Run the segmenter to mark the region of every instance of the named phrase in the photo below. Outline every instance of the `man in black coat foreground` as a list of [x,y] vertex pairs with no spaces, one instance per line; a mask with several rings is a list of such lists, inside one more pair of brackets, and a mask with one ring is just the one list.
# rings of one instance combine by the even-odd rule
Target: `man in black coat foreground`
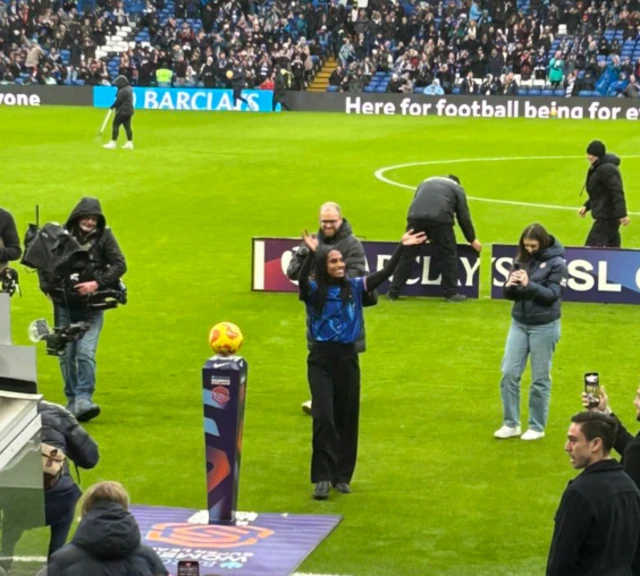
[[[447,302],[460,302],[466,300],[465,296],[458,293],[458,276],[457,247],[454,229],[454,224],[456,219],[467,241],[479,253],[482,247],[475,234],[464,190],[460,185],[460,181],[454,174],[446,177],[432,177],[422,182],[416,191],[407,216],[407,229],[416,232],[425,232],[429,241],[434,245],[436,258],[441,267],[443,293]],[[419,245],[406,246],[393,276],[392,282],[386,297],[393,300],[398,299],[401,290],[408,280],[411,268],[421,249]]]
[[622,180],[619,167],[621,162],[619,157],[613,154],[607,154],[605,146],[601,141],[592,141],[587,148],[587,157],[590,164],[585,185],[589,198],[579,211],[579,215],[584,218],[590,211],[594,222],[586,240],[585,246],[602,247],[621,247],[620,225],[629,226],[630,220],[627,212]]
[[[636,485],[640,490],[640,432],[635,437],[627,430],[617,416],[612,412],[605,389],[601,386],[599,390],[599,404],[596,406],[589,405],[589,400],[586,393],[582,393],[582,399],[583,405],[586,409],[603,413],[611,416],[616,419],[618,426],[618,430],[613,448],[621,457],[621,464],[625,472],[629,475]],[[639,541],[632,567],[632,572],[633,576],[640,576],[640,541]],[[640,422],[640,386],[636,392],[633,402],[636,412],[636,420]]]
[[15,290],[17,285],[17,272],[9,267],[9,263],[19,259],[22,253],[20,242],[15,222],[11,213],[1,208],[0,209],[0,291],[5,291],[12,295]]
[[117,138],[118,140],[120,125],[124,127],[126,134],[127,140],[126,144],[121,148],[126,149],[133,149],[133,133],[131,124],[134,113],[134,102],[133,91],[126,76],[120,75],[114,80],[114,84],[118,89],[116,99],[110,109],[115,110],[115,115],[112,126],[112,140],[103,147],[107,149],[112,149],[116,148]]
[[546,576],[631,576],[634,556],[640,533],[640,491],[618,462],[609,457],[616,438],[618,425],[614,418],[598,412],[582,412],[572,417],[565,447],[574,468],[583,470],[581,474],[569,483],[562,497],[555,519],[555,527],[547,564]]

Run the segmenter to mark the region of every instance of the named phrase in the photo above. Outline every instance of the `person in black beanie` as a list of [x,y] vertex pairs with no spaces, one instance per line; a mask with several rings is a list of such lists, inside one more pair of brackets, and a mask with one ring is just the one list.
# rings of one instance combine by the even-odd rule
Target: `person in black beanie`
[[627,212],[622,180],[619,168],[621,161],[619,157],[613,154],[607,154],[605,146],[602,142],[595,140],[590,143],[586,151],[590,166],[586,179],[585,186],[589,198],[578,212],[583,219],[590,210],[594,222],[586,240],[586,246],[601,247],[621,247],[620,225],[629,226],[630,220]]

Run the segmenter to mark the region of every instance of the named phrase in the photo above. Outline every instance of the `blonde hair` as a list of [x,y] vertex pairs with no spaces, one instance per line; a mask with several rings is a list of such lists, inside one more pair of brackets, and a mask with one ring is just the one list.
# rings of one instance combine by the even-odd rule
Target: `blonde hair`
[[112,481],[104,481],[91,486],[84,495],[81,510],[81,515],[84,516],[89,512],[97,505],[101,503],[115,503],[119,504],[126,510],[128,510],[129,504],[129,496],[126,490],[120,483]]

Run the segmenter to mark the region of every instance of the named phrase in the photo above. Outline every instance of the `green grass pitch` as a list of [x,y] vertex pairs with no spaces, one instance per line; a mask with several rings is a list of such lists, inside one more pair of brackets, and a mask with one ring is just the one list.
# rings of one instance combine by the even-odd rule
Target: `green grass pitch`
[[[583,154],[589,141],[598,137],[619,155],[640,154],[640,137],[635,124],[626,122],[483,120],[296,114],[287,115],[139,112],[134,120],[136,151],[103,150],[96,138],[104,111],[72,108],[12,109],[0,109],[3,206],[15,214],[22,236],[38,202],[44,220],[63,221],[82,195],[97,196],[128,260],[129,305],[108,313],[99,348],[97,400],[103,408],[102,417],[86,426],[99,442],[103,456],[97,470],[82,474],[83,487],[101,479],[119,479],[130,490],[134,503],[203,508],[205,503],[200,368],[209,354],[207,332],[215,321],[230,320],[242,327],[250,370],[239,508],[246,511],[343,514],[341,526],[303,563],[302,571],[367,576],[409,575],[476,576],[539,575],[543,572],[560,494],[574,473],[562,448],[570,415],[579,411],[583,371],[599,370],[615,410],[634,430],[632,399],[637,385],[640,307],[564,304],[562,336],[554,361],[552,403],[546,439],[532,443],[493,440],[492,433],[501,424],[500,363],[510,318],[508,302],[489,300],[490,243],[514,243],[525,225],[539,220],[566,245],[582,245],[590,224],[571,211],[474,201],[469,202],[479,237],[484,244],[481,300],[453,306],[436,299],[387,302],[366,310],[369,351],[362,356],[361,442],[353,494],[321,503],[312,500],[309,473],[311,420],[301,414],[299,404],[307,398],[303,307],[292,294],[251,293],[251,236],[297,236],[301,229],[316,227],[318,206],[329,199],[340,203],[358,235],[374,240],[397,240],[402,233],[411,192],[376,180],[373,173],[381,167],[405,163],[483,157],[572,156],[580,158],[418,166],[388,172],[385,176],[412,186],[429,175],[457,173],[470,196],[578,207],[587,164]],[[35,276],[20,268],[24,296],[12,298],[14,343],[28,344],[26,329],[32,319],[51,316],[50,303],[39,293]],[[52,401],[64,402],[58,364],[39,347],[40,390]],[[637,184],[640,179],[640,157],[622,160],[629,211],[640,211]],[[623,246],[640,246],[640,216],[623,233]],[[526,423],[527,373],[522,414]]]

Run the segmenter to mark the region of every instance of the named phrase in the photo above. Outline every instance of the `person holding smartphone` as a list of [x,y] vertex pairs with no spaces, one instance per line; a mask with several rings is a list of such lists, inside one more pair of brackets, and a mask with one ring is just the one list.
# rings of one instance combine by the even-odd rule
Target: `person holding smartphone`
[[[513,301],[511,326],[508,335],[502,365],[501,394],[504,412],[503,425],[493,435],[500,440],[519,436],[523,440],[536,440],[543,437],[548,415],[551,387],[550,374],[553,354],[560,337],[561,298],[567,272],[563,246],[539,224],[531,224],[524,229],[519,241],[519,246],[513,268],[504,287],[504,297]],[[520,384],[529,356],[531,361],[532,380],[529,397],[529,423],[527,432],[521,435],[520,416]]]
[[[298,275],[300,298],[305,304],[312,343],[307,363],[308,377],[312,400],[313,434],[312,447],[311,482],[315,484],[314,499],[323,500],[328,499],[331,483],[340,493],[349,493],[351,479],[355,469],[357,455],[360,396],[360,369],[356,343],[362,331],[364,295],[378,287],[391,276],[406,247],[424,243],[426,236],[423,232],[414,233],[413,229],[405,233],[393,256],[382,269],[365,277],[350,278],[346,272],[346,264],[343,255],[335,246],[319,244],[318,238],[305,231],[302,239],[309,250]],[[309,279],[313,269],[313,279]]]
[[[582,404],[585,409],[594,412],[599,412],[614,418],[618,422],[617,432],[613,446],[614,450],[621,456],[620,463],[623,469],[640,489],[640,432],[635,437],[628,431],[619,418],[612,410],[604,386],[598,385],[597,391],[589,391],[586,386],[582,396]],[[632,576],[640,576],[640,542],[639,540],[632,566]],[[634,396],[633,403],[636,414],[636,421],[640,422],[640,384]]]

